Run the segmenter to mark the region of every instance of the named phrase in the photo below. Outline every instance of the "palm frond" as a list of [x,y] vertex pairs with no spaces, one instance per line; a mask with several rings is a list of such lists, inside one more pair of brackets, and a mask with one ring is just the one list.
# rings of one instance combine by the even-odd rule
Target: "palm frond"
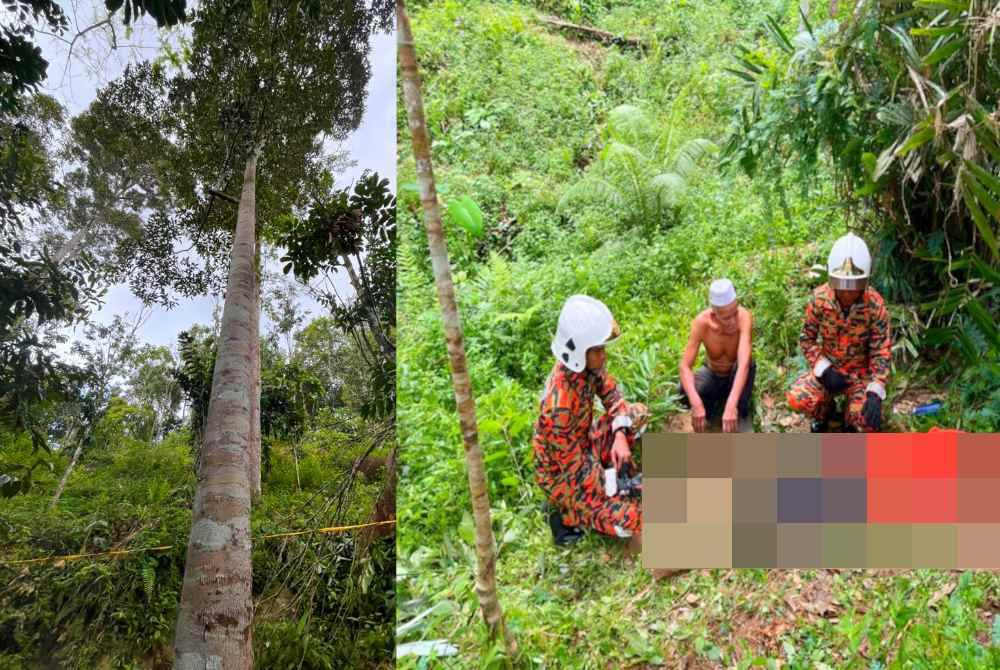
[[917,111],[912,105],[902,102],[891,102],[882,107],[877,113],[876,117],[880,121],[889,125],[901,127],[910,127],[917,121]]
[[641,144],[645,140],[655,133],[654,124],[648,115],[641,109],[633,105],[623,104],[610,111],[608,118],[608,128],[611,138],[626,144],[633,145]]
[[624,166],[631,172],[636,171],[641,164],[647,160],[645,156],[638,149],[631,145],[618,141],[611,141],[606,145],[601,154],[602,161],[610,166],[617,164]]
[[699,162],[703,160],[706,156],[715,154],[718,150],[718,146],[709,140],[701,138],[696,138],[686,142],[678,148],[673,161],[672,170],[677,174],[685,178],[689,177],[691,173],[695,170]]
[[592,203],[604,203],[614,208],[620,208],[625,206],[624,196],[615,186],[606,180],[595,176],[588,176],[568,188],[559,201],[557,207],[557,213],[563,213],[571,204]]
[[665,172],[655,175],[648,183],[648,188],[650,193],[655,200],[658,210],[665,206],[670,207],[676,206],[687,190],[687,180],[682,176],[674,172]]

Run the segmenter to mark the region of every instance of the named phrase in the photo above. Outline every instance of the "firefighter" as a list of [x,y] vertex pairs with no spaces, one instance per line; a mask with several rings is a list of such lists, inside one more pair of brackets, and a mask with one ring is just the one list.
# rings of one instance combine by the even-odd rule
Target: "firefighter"
[[[682,402],[692,409],[692,426],[695,432],[703,432],[721,418],[723,432],[748,432],[752,429],[750,410],[756,366],[751,357],[752,314],[739,304],[732,282],[726,278],[712,281],[709,290],[709,307],[698,314],[692,322],[688,343],[680,362],[680,383],[679,392],[682,396]],[[706,351],[703,365],[696,372],[692,370],[699,350],[703,345]]]
[[[556,544],[568,544],[579,539],[588,527],[607,535],[630,539],[632,548],[640,546],[641,517],[639,498],[619,495],[609,497],[605,489],[605,468],[619,470],[625,463],[632,464],[632,449],[648,421],[649,412],[643,404],[626,402],[605,366],[607,355],[605,348],[619,336],[620,330],[609,309],[600,301],[585,295],[574,295],[567,299],[561,311],[551,349],[556,362],[548,378],[540,402],[540,414],[535,426],[533,445],[536,480],[553,508],[549,520]],[[594,417],[594,399],[600,399],[605,413]]]
[[807,306],[800,344],[810,369],[793,383],[786,396],[791,409],[812,417],[811,432],[826,432],[835,397],[842,394],[848,399],[844,420],[848,430],[880,431],[882,423],[882,404],[885,398],[891,359],[890,319],[882,296],[870,285],[871,257],[865,241],[849,232],[835,242],[828,258],[828,281],[815,289]]

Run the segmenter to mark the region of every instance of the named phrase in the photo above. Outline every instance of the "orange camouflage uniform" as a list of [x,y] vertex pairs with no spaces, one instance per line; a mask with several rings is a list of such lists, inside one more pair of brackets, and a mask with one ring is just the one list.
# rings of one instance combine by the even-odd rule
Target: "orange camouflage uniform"
[[[615,418],[621,423],[632,423],[625,431],[629,446],[633,446],[640,429],[648,422],[649,412],[643,404],[625,402],[614,380],[605,369],[574,372],[558,362],[549,376],[540,403],[540,416],[536,423],[533,445],[535,461],[535,479],[548,498],[563,514],[563,523],[570,527],[586,526],[608,535],[626,537],[641,530],[640,506],[637,499],[609,497],[605,494],[603,469],[611,466],[610,455],[614,440]],[[599,398],[606,412],[594,421],[594,397]]]
[[792,409],[822,420],[826,418],[832,397],[815,373],[817,363],[824,358],[837,370],[847,377],[848,385],[844,392],[848,398],[845,420],[850,425],[863,430],[872,429],[865,422],[861,411],[869,389],[880,389],[883,400],[890,371],[891,357],[890,319],[882,296],[869,285],[862,296],[850,308],[846,315],[837,301],[834,290],[827,283],[816,288],[806,308],[805,322],[800,337],[801,350],[812,368],[794,382],[787,393],[787,401]]

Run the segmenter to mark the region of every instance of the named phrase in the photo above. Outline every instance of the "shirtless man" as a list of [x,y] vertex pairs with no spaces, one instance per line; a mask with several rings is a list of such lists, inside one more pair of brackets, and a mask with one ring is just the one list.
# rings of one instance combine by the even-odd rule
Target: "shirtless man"
[[[738,303],[732,281],[720,278],[712,283],[709,290],[710,307],[696,316],[692,323],[688,343],[680,363],[680,393],[684,394],[683,402],[692,409],[692,425],[695,432],[703,432],[721,414],[723,432],[734,432],[749,432],[750,420],[750,404],[755,374],[755,365],[751,357],[752,314]],[[701,344],[705,349],[705,359],[702,367],[696,372],[692,371]]]

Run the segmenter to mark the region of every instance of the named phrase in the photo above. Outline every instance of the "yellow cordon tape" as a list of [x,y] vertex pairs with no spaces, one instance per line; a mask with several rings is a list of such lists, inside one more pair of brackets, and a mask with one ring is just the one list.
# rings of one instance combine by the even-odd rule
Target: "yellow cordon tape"
[[[131,549],[113,550],[102,552],[54,556],[1,562],[1,566],[22,565],[55,561],[69,561],[92,557],[125,555],[135,553],[175,549],[178,545],[165,545],[161,546]],[[329,534],[362,528],[395,524],[396,520],[385,521],[346,526],[329,527],[281,533],[267,534],[259,537],[258,540],[263,540],[317,533]]]

